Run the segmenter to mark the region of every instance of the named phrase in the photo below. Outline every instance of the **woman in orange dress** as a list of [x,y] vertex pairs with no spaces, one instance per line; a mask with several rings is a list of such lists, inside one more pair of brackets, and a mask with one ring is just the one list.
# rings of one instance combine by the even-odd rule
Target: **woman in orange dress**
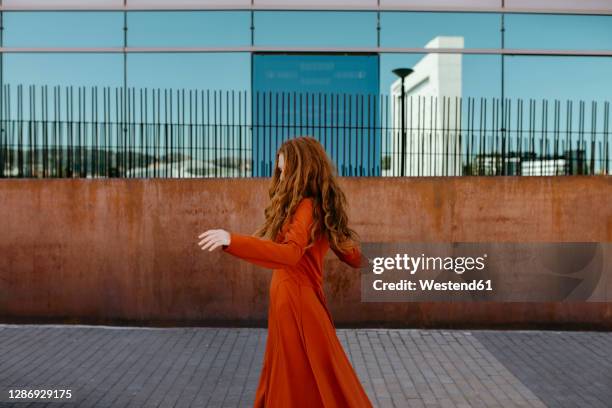
[[254,403],[255,408],[373,407],[341,345],[322,289],[324,257],[330,247],[341,260],[355,268],[367,265],[367,260],[360,251],[357,234],[348,225],[345,196],[336,181],[336,171],[321,144],[315,138],[303,136],[285,141],[278,150],[269,193],[271,200],[265,211],[265,222],[252,236],[221,230],[209,230],[200,235],[202,248],[211,251],[219,247],[225,252],[259,266],[272,269],[268,315],[268,333],[263,364]]

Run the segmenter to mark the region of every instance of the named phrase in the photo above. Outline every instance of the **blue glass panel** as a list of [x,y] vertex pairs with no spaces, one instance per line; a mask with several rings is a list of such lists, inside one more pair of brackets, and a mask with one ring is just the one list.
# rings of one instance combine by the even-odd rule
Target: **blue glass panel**
[[250,86],[249,76],[250,72],[250,55],[246,53],[129,53],[128,58],[128,86],[136,87],[202,89],[221,89],[248,90]]
[[[414,176],[461,175],[467,154],[489,146],[495,127],[501,124],[496,122],[498,115],[493,115],[492,107],[499,102],[501,91],[501,57],[497,55],[442,54],[382,54],[381,59],[381,93],[385,94],[381,115],[384,126],[382,139],[383,163],[383,175],[403,175]],[[405,98],[402,102],[401,79],[392,71],[399,68],[407,68],[413,70],[404,80]],[[484,135],[489,140],[489,144],[478,145],[479,132],[474,138],[474,128],[494,130]]]
[[3,45],[8,47],[123,47],[123,14],[119,12],[71,12],[3,12]]
[[[59,86],[61,95],[61,102],[58,108],[61,112],[63,120],[67,107],[71,102],[77,112],[79,108],[77,100],[82,89],[87,89],[87,118],[91,113],[90,98],[92,87],[99,87],[100,99],[103,91],[100,87],[109,87],[113,94],[123,86],[123,55],[111,53],[8,53],[3,56],[4,70],[2,83],[10,88],[10,118],[15,119],[19,113],[16,103],[18,85],[23,86],[22,93],[24,99],[22,102],[23,110],[21,114],[23,119],[29,118],[30,111],[34,111],[39,119],[44,108],[42,102],[43,98],[41,93],[44,86],[47,87],[48,106],[52,112],[55,104],[53,100],[54,87]],[[71,92],[74,99],[70,102],[66,100],[66,94]],[[35,94],[30,94],[30,89],[35,89]],[[99,108],[101,113],[101,102]],[[115,105],[113,100],[113,110]]]
[[25,85],[34,84],[38,85],[85,86],[121,86],[123,82],[123,55],[118,53],[6,53],[3,57],[4,69],[3,82],[14,85],[21,84]]
[[612,99],[612,57],[521,56],[507,56],[505,60],[505,84],[507,96],[513,100],[522,100],[525,110],[533,120],[529,121],[525,118],[521,124],[524,130],[531,130],[530,149],[540,154],[547,154],[556,150],[578,157],[597,158],[594,163],[587,163],[593,173],[601,172],[605,163],[603,158],[610,158],[609,125],[606,125],[606,117],[610,118],[610,103]]
[[551,49],[612,50],[612,16],[572,15],[515,14],[506,14],[505,19],[505,26],[506,30],[505,43],[506,48]]
[[375,47],[377,42],[376,27],[376,13],[372,12],[291,11],[267,11],[263,12],[255,12],[255,45],[286,46],[312,46],[335,47]]
[[[176,92],[183,90],[187,92],[197,90],[219,91],[225,96],[226,91],[248,92],[250,88],[250,69],[251,59],[249,53],[132,53],[127,56],[127,81],[128,87],[142,90],[148,89],[149,93],[154,89],[168,90],[176,99]],[[162,101],[160,114],[165,118],[174,122],[179,121],[179,114],[176,108],[176,101],[174,101],[174,109],[166,115],[165,110],[167,104]],[[217,103],[217,114],[224,117],[226,108],[225,99],[223,104]],[[153,109],[149,105],[147,109]]]
[[396,47],[419,48],[424,47],[431,41],[437,37],[453,37],[452,41],[462,41],[463,45],[456,48],[499,48],[501,44],[500,28],[501,24],[500,14],[489,13],[414,12],[381,12],[381,47]]
[[250,22],[250,13],[242,11],[232,12],[216,11],[144,11],[144,12],[128,12],[128,45],[134,47],[140,46],[155,47],[168,47],[175,46],[179,47],[200,46],[249,46],[251,41]]
[[369,175],[380,175],[380,157],[381,141],[379,117],[379,59],[378,55],[296,55],[256,54],[253,58],[253,150],[254,176],[270,176],[278,148],[283,141],[294,136],[309,135],[316,137],[323,145],[338,169],[339,174],[346,176]]
[[[410,68],[422,74],[425,69],[424,76],[433,77],[436,82],[435,86],[440,96],[485,97],[501,97],[501,55],[448,54],[400,54],[386,53],[381,55],[380,63],[381,87],[381,93],[389,95],[392,84],[399,79],[391,70],[398,68]],[[446,92],[448,83],[451,79],[455,82],[460,80],[460,92]],[[445,76],[440,76],[438,70],[445,68]],[[428,59],[434,59],[435,63],[428,63]]]
[[554,56],[505,56],[505,82],[507,95],[512,97],[580,100],[612,100],[612,57],[576,57]]

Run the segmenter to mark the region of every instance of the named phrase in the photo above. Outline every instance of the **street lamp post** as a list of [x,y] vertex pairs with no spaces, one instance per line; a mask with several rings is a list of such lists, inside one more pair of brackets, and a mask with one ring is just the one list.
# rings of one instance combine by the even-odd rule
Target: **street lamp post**
[[409,68],[398,68],[391,71],[396,75],[401,78],[401,150],[401,157],[400,161],[401,165],[401,170],[400,175],[405,177],[405,166],[406,144],[406,134],[405,111],[405,91],[404,82],[405,78],[413,72],[413,70]]

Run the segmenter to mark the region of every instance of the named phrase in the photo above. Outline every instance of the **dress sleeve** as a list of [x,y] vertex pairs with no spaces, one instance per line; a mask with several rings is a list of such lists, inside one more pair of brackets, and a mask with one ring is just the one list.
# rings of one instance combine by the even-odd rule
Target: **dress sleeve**
[[359,247],[353,247],[350,251],[346,252],[342,252],[334,250],[333,251],[338,257],[340,260],[354,268],[358,268],[368,266],[369,262],[368,258],[363,255]]
[[230,232],[230,244],[221,246],[223,251],[249,262],[267,268],[272,269],[295,265],[299,262],[303,255],[307,246],[313,219],[312,213],[313,205],[311,198],[305,198],[299,204],[287,228],[284,241],[281,243],[277,243],[270,240],[252,236]]

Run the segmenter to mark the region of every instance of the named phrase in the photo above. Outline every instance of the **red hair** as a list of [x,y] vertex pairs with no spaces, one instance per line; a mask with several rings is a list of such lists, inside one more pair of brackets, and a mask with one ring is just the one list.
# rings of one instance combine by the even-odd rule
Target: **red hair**
[[[280,147],[276,155],[274,171],[269,189],[270,204],[265,208],[265,222],[253,235],[275,240],[284,223],[293,213],[302,199],[309,197],[313,200],[313,226],[311,230],[309,243],[307,247],[311,247],[321,234],[327,237],[330,248],[344,252],[358,246],[359,240],[358,234],[348,226],[347,201],[344,193],[337,182],[337,171],[320,142],[311,136],[302,136],[284,141]],[[282,152],[284,159],[284,174],[281,180],[281,171],[278,167],[279,156]]]

